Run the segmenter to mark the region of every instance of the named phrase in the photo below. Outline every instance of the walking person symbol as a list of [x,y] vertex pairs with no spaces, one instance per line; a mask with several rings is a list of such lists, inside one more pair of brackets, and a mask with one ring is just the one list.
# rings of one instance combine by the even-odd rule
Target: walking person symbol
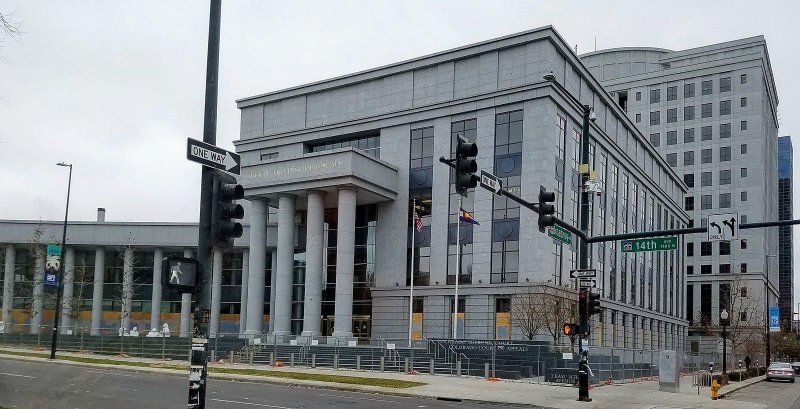
[[182,263],[178,262],[176,264],[171,267],[171,269],[169,281],[171,284],[180,284],[180,276],[183,274],[180,268],[181,264]]

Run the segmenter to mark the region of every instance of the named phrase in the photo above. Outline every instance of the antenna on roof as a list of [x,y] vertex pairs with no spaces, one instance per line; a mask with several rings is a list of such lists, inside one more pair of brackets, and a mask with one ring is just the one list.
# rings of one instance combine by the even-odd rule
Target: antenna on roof
[[597,38],[595,34],[594,41],[594,50],[596,53],[597,49]]
[[578,45],[576,44],[574,48],[575,49],[575,53],[577,56],[578,52]]

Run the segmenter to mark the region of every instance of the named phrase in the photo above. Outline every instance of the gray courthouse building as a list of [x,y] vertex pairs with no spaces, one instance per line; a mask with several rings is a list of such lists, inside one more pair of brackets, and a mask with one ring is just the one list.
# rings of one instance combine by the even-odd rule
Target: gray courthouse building
[[[629,117],[690,189],[681,204],[690,217],[690,225],[706,226],[709,214],[739,213],[741,223],[778,220],[778,99],[765,39],[759,36],[681,51],[652,48],[622,48],[593,52],[580,56],[583,62],[624,110]],[[736,327],[748,326],[763,333],[768,305],[778,305],[779,273],[778,228],[742,230],[738,241],[707,242],[704,234],[686,236],[685,247],[685,270],[687,282],[685,318],[702,334],[719,325],[720,312],[726,308]],[[791,319],[791,305],[783,310],[784,318]]]
[[[240,99],[241,135],[234,143],[243,160],[240,182],[245,188],[249,223],[232,252],[216,253],[214,288],[218,289],[212,314],[212,331],[250,335],[269,333],[284,337],[374,337],[404,339],[408,336],[410,271],[414,271],[413,333],[415,338],[448,338],[455,318],[459,337],[475,339],[522,339],[521,331],[508,323],[514,295],[532,288],[573,288],[568,272],[577,266],[577,247],[556,241],[537,230],[537,215],[482,188],[470,190],[463,206],[481,224],[461,226],[462,268],[457,273],[455,235],[458,211],[449,168],[437,161],[440,156],[451,157],[458,134],[479,145],[478,167],[502,178],[505,187],[529,201],[536,201],[540,184],[556,192],[557,215],[577,226],[579,186],[581,107],[575,100],[594,107],[597,119],[591,125],[590,167],[596,172],[604,193],[592,198],[592,235],[685,227],[691,221],[683,206],[688,186],[627,113],[553,28],[545,27],[328,80]],[[86,319],[85,327],[154,326],[165,320],[188,321],[188,301],[160,287],[158,260],[167,253],[182,252],[196,245],[196,224],[100,222],[72,223],[68,240],[67,270],[73,269],[72,299],[83,284],[93,289],[92,296],[83,291],[82,309],[98,311]],[[617,242],[591,246],[591,265],[597,269],[605,312],[593,322],[592,344],[620,348],[682,348],[687,331],[684,241],[677,251],[623,254]],[[45,229],[41,244],[60,231],[57,222],[1,221],[0,244],[4,246],[4,290],[3,319],[31,319],[15,295],[18,283],[26,283],[41,293],[42,245],[31,245],[34,229]],[[411,243],[412,202],[416,202],[424,226]],[[77,280],[81,268],[106,279],[105,284]],[[459,300],[453,299],[456,274],[460,277]],[[551,72],[558,84],[542,78]],[[119,298],[111,284],[123,288]],[[457,301],[459,315],[451,314]]]

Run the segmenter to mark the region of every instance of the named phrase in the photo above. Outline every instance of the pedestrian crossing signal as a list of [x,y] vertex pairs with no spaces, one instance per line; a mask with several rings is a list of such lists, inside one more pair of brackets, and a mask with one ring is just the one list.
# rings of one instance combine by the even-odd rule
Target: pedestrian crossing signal
[[200,270],[199,263],[197,259],[172,255],[164,258],[162,262],[162,280],[164,285],[175,290],[180,293],[192,293],[196,291],[197,287],[197,275]]
[[571,336],[575,336],[578,334],[579,330],[579,325],[574,323],[565,323],[563,327],[563,329],[564,335]]

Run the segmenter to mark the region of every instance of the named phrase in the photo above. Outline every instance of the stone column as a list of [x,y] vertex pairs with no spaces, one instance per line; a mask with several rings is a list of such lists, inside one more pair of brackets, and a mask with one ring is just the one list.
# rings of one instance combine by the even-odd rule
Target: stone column
[[356,189],[340,189],[338,201],[337,248],[336,271],[336,284],[334,330],[332,336],[337,337],[352,337],[352,312],[353,306],[354,254],[356,206]]
[[249,269],[249,250],[244,250],[242,254],[242,269],[241,278],[240,303],[239,333],[240,335],[244,334],[246,323],[247,313]]
[[219,323],[221,307],[222,272],[223,264],[223,254],[222,250],[218,248],[214,248],[212,258],[213,258],[211,299],[211,307],[209,329],[210,337],[216,338],[219,331]]
[[33,305],[30,323],[30,334],[39,334],[42,320],[43,308],[44,282],[45,258],[44,247],[38,245],[35,251],[35,268],[33,277],[33,293],[32,291]]
[[307,225],[306,250],[305,289],[304,307],[303,336],[321,336],[321,309],[323,277],[324,211],[324,192],[316,191],[309,191],[307,199],[307,214],[306,221]]
[[66,334],[72,325],[71,319],[73,304],[74,282],[75,256],[75,252],[73,247],[66,247],[65,253],[64,266],[63,288],[61,312],[60,323],[60,334]]
[[102,321],[102,306],[104,283],[104,278],[105,250],[102,246],[95,249],[95,262],[93,284],[92,315],[91,322],[91,335],[101,335]]
[[123,255],[123,278],[121,304],[121,320],[120,325],[127,331],[131,329],[130,325],[131,321],[131,308],[133,292],[133,250],[129,247],[125,247]]
[[270,318],[268,327],[271,334],[274,330],[274,321],[275,301],[276,297],[277,259],[277,249],[272,249],[270,253],[271,256],[270,261],[270,269],[271,273],[270,278],[270,293],[269,306]]
[[162,298],[162,263],[164,256],[162,248],[154,248],[153,281],[151,303],[151,309],[150,330],[156,331],[160,331],[161,322],[160,321]]
[[15,248],[10,243],[5,249],[4,283],[2,303],[2,319],[5,324],[5,332],[11,332],[11,312],[13,305],[13,294],[15,278]]
[[271,313],[271,320],[274,320],[273,335],[291,335],[291,314],[294,258],[295,224],[295,195],[281,195],[279,198],[277,252],[277,271],[272,271],[276,276],[275,284],[276,288],[275,295],[275,311]]
[[247,297],[242,293],[242,299],[248,304],[242,314],[246,313],[244,334],[251,337],[260,335],[263,331],[263,309],[266,256],[267,225],[268,219],[268,204],[266,200],[251,200],[251,214],[250,241],[247,286]]
[[[181,308],[179,330],[179,337],[187,337],[191,336],[192,329],[191,315],[192,301],[192,297],[191,293],[183,293],[181,296]],[[185,249],[183,255],[185,257],[192,257],[193,253],[191,249]]]

